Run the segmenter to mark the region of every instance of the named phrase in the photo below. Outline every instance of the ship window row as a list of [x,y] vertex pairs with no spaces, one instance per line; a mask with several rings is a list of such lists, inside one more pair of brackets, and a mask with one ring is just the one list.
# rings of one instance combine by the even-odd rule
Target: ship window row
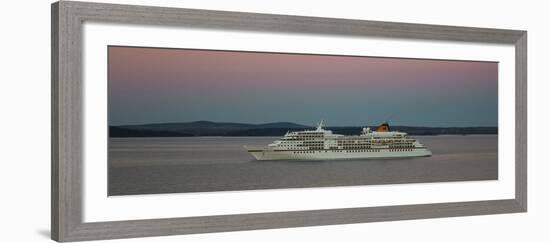
[[398,142],[382,141],[376,141],[378,142],[373,142],[373,144],[383,144],[398,145],[409,145],[412,143],[402,143]]
[[294,151],[293,154],[305,154],[310,153],[314,153],[317,151]]
[[296,136],[288,136],[281,138],[284,140],[311,140],[318,139],[322,139],[325,138],[321,136],[319,137],[312,137]]
[[283,144],[280,146],[287,147],[301,147],[318,146],[324,146],[324,144],[320,143],[316,144]]
[[372,142],[369,141],[338,141],[339,144],[368,144]]
[[324,146],[322,145],[295,145],[291,146],[289,145],[286,145],[282,146],[279,147],[289,148],[300,149],[317,148],[324,148]]
[[339,153],[337,152],[345,152],[342,150],[318,150],[316,151],[294,151],[291,153],[296,154],[303,154],[320,153],[335,152]]
[[400,152],[409,151],[413,151],[413,149],[391,149],[388,151],[393,152]]
[[[320,144],[325,142],[321,140],[322,141],[303,141],[304,144]],[[301,142],[299,141],[281,141],[282,144],[298,144],[295,142]]]
[[379,149],[367,149],[363,150],[325,150],[307,151],[294,151],[291,153],[296,154],[308,154],[315,153],[320,152],[318,153],[335,152],[339,153],[343,152],[352,153],[371,152],[381,152],[381,150]]
[[367,152],[379,152],[382,150],[378,149],[363,149],[359,150],[345,150],[346,152],[351,153]]
[[[296,154],[315,153],[316,151],[323,152],[346,152],[350,153],[369,152],[381,152],[382,149],[346,149],[340,150],[336,149],[332,150],[325,150],[321,148],[317,148],[319,149],[314,149],[299,151],[294,151],[291,153]],[[414,149],[410,148],[405,148],[403,149],[388,149],[389,152],[399,152],[414,151]]]
[[390,148],[404,148],[415,147],[411,144],[407,145],[390,145]]
[[323,147],[309,147],[309,150],[323,150]]
[[383,140],[407,140],[411,141],[409,140],[413,140],[415,139],[410,139],[402,137],[372,137],[372,139]]

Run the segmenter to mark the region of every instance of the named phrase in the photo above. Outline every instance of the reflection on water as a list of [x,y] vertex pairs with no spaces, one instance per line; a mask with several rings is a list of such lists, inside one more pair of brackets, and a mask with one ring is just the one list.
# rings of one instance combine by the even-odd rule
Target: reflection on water
[[440,136],[418,136],[419,141],[427,146],[433,153],[432,157],[403,158],[393,159],[344,160],[326,161],[257,161],[243,149],[243,145],[267,145],[278,137],[195,137],[173,138],[110,138],[109,143],[109,195],[234,190],[334,186],[452,181],[497,179],[498,166],[497,153],[498,139],[497,135],[471,135],[465,136],[444,135]]

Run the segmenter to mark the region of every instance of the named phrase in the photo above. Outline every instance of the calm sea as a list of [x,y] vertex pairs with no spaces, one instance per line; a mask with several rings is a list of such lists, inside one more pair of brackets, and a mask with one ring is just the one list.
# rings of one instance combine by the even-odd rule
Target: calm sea
[[498,180],[498,135],[472,135],[464,136],[442,135],[440,136],[422,136],[416,137],[432,151],[433,157],[391,159],[320,161],[257,161],[243,149],[243,145],[267,145],[278,137],[194,137],[172,138],[110,138],[109,143],[109,195],[120,195],[239,190],[341,186],[408,183],[478,180]]

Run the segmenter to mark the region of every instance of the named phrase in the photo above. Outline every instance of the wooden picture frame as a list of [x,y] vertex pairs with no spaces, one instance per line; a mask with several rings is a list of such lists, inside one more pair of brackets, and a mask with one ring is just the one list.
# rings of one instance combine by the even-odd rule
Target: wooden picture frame
[[[57,241],[77,241],[184,234],[324,225],[476,215],[527,212],[527,31],[430,25],[308,17],[156,7],[61,1],[52,4],[52,96],[51,221],[51,238]],[[366,37],[380,37],[485,43],[508,44],[515,46],[515,76],[516,99],[515,110],[516,118],[515,197],[511,199],[410,205],[348,208],[283,212],[139,220],[99,222],[88,223],[83,221],[82,179],[83,175],[83,133],[82,26],[85,21],[95,21],[107,23],[139,24],[272,32],[296,33]]]

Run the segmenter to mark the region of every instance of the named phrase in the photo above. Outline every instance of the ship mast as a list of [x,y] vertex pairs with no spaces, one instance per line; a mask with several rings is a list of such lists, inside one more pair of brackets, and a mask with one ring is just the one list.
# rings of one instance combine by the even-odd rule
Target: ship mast
[[323,130],[324,120],[321,120],[320,123],[319,123],[317,128],[316,131],[322,131]]

